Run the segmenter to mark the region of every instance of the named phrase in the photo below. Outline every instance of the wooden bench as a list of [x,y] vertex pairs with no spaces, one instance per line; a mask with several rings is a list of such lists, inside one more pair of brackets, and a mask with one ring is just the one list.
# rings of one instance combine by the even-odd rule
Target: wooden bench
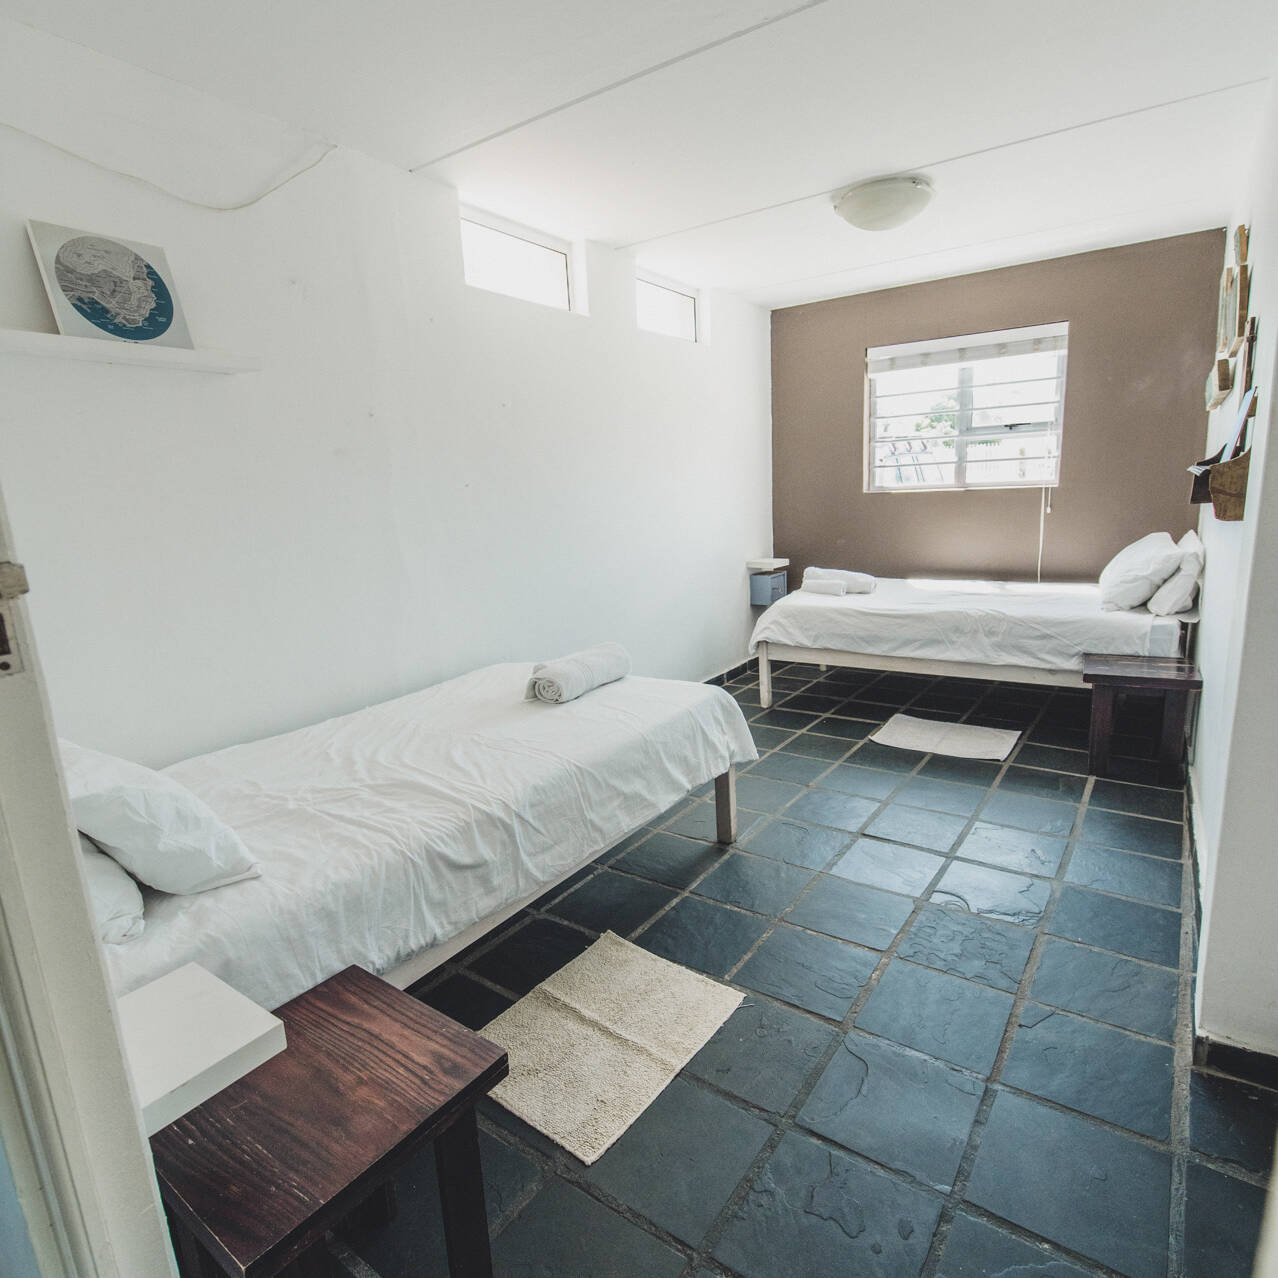
[[275,1010],[286,1026],[287,1046],[282,1052],[151,1137],[157,1176],[183,1278],[274,1278],[326,1278],[335,1272],[322,1238],[358,1208],[393,1211],[391,1176],[423,1143],[434,1142],[450,1271],[454,1278],[492,1278],[474,1104],[509,1072],[505,1051],[360,968],[352,966]]
[[1161,696],[1162,714],[1158,759],[1160,784],[1177,786],[1184,782],[1185,732],[1189,694],[1202,688],[1201,675],[1191,660],[1179,657],[1151,657],[1084,654],[1083,681],[1092,686],[1089,744],[1089,770],[1094,776],[1110,776],[1110,762],[1117,696],[1123,692]]

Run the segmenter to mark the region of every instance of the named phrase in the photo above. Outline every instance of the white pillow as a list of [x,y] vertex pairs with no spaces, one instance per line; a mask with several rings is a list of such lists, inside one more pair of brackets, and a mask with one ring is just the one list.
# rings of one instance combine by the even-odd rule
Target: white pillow
[[1180,567],[1182,552],[1167,532],[1157,532],[1144,537],[1121,550],[1106,566],[1099,576],[1101,607],[1105,610],[1123,610],[1137,607],[1145,603],[1158,587]]
[[136,878],[160,890],[177,894],[192,894],[258,875],[259,871],[240,838],[195,795],[174,780],[141,765],[59,741],[75,825]]
[[96,847],[82,832],[79,839],[82,856],[82,865],[95,927],[103,942],[120,945],[140,935],[144,931],[143,901],[137,884],[119,864]]
[[1152,595],[1147,604],[1148,612],[1161,616],[1172,615],[1191,609],[1199,587],[1205,560],[1205,548],[1196,531],[1189,530],[1177,544],[1182,556],[1181,565],[1173,575]]

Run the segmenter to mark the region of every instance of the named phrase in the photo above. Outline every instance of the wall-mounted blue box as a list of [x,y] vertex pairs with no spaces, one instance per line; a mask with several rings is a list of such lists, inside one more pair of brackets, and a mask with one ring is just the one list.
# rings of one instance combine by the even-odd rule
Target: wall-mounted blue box
[[768,573],[754,573],[749,576],[750,590],[750,604],[754,606],[767,606],[784,597],[787,591],[787,571],[782,570]]

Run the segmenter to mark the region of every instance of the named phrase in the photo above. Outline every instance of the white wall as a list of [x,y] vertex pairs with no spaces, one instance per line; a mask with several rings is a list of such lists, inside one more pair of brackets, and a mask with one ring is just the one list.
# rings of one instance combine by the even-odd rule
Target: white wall
[[237,377],[0,356],[0,468],[18,544],[33,583],[32,610],[61,735],[154,764],[313,721],[494,661],[537,659],[609,638],[628,645],[639,673],[702,679],[744,658],[749,624],[744,559],[771,550],[770,421],[767,313],[726,295],[711,296],[712,341],[698,346],[635,329],[631,259],[599,245],[588,246],[590,316],[562,313],[463,286],[454,192],[341,148],[263,202],[239,212],[211,212],[92,166],[17,131],[0,131],[0,327],[53,330],[22,224],[27,216],[165,246],[197,345],[261,354],[265,371]]
[[[1198,652],[1204,687],[1191,779],[1204,918],[1196,994],[1198,1034],[1267,1053],[1278,1053],[1278,853],[1278,789],[1274,774],[1278,725],[1278,449],[1270,449],[1278,407],[1273,391],[1278,361],[1278,96],[1271,92],[1252,175],[1252,187],[1241,200],[1235,221],[1251,224],[1252,314],[1259,318],[1254,377],[1258,392],[1245,520],[1222,524],[1205,507],[1200,529],[1208,551]],[[1230,436],[1238,406],[1237,393],[1210,417],[1209,452]]]

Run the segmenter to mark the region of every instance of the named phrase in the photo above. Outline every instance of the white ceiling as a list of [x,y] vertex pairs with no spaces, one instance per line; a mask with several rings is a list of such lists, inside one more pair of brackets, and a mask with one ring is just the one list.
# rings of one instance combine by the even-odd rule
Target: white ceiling
[[[168,0],[160,7],[147,0],[0,0],[0,14],[457,186],[462,201],[568,238],[584,237],[633,248],[641,266],[690,284],[729,288],[775,306],[1225,224],[1251,155],[1252,125],[1278,54],[1278,5],[1258,0],[1074,0],[1050,8],[1017,0],[899,0],[894,6],[841,0],[387,0]],[[890,172],[922,172],[933,179],[937,198],[918,220],[886,234],[855,231],[831,213],[832,193],[849,182]]]

